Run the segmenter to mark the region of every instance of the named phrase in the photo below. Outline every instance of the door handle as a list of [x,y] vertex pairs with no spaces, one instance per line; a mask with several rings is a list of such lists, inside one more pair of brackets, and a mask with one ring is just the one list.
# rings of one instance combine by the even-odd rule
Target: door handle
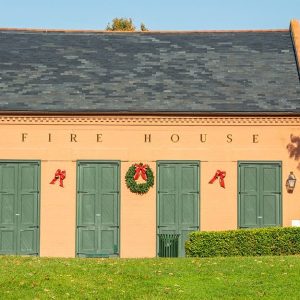
[[111,225],[113,226],[108,226],[111,228],[119,228],[119,225]]

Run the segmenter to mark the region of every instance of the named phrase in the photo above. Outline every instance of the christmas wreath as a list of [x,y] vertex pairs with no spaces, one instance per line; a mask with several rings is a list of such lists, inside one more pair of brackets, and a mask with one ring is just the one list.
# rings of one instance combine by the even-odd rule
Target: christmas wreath
[[[144,164],[140,163],[141,164],[134,164],[130,167],[129,168],[125,176],[125,179],[127,187],[129,188],[131,192],[139,194],[144,194],[148,192],[150,188],[154,185],[154,178],[153,173],[149,165]],[[137,180],[138,180],[140,176],[146,182],[144,183],[138,183]]]

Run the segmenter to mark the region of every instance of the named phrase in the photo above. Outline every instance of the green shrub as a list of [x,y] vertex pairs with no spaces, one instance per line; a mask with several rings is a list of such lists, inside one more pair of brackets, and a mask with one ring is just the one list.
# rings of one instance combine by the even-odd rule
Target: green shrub
[[287,255],[300,254],[300,227],[269,227],[271,228],[247,229],[242,229],[225,231],[197,232],[191,233],[185,245],[186,253],[187,257],[202,257],[225,256],[250,256],[273,255]]

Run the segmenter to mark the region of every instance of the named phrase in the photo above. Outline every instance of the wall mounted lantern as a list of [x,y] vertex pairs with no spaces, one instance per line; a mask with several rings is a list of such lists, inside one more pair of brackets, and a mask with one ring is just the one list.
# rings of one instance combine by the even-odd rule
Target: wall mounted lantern
[[293,191],[295,187],[296,182],[296,178],[294,174],[292,173],[294,172],[290,172],[290,173],[286,182],[286,188],[288,193],[293,193]]

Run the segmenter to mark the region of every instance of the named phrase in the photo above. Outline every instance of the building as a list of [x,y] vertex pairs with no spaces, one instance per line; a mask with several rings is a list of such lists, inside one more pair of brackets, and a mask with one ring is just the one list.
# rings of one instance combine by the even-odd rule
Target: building
[[[300,178],[300,90],[299,76],[300,56],[300,24],[295,19],[288,30],[180,32],[113,32],[5,29],[0,29],[0,254],[9,254],[71,257],[85,256],[156,257],[158,249],[158,233],[180,233],[180,255],[184,255],[184,242],[189,232],[196,230],[222,230],[254,227],[295,225],[300,219],[300,195],[299,182],[294,189],[285,186],[289,177]],[[149,192],[142,194],[133,193],[126,185],[125,176],[130,169],[138,179],[130,181],[139,187],[146,182]],[[154,176],[154,186],[150,187],[150,181],[151,169]]]

